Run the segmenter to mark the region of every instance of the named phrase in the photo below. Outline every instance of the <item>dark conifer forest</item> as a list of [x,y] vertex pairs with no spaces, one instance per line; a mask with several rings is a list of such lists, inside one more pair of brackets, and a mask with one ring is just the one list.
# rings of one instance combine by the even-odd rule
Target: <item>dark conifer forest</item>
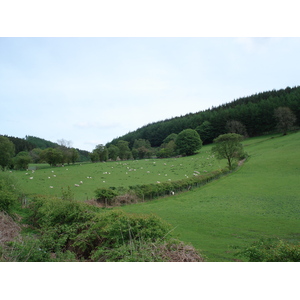
[[217,107],[213,107],[206,110],[195,113],[191,113],[184,116],[168,119],[146,125],[132,132],[127,133],[123,136],[113,139],[107,146],[112,144],[116,145],[119,140],[128,141],[131,148],[135,140],[140,139],[144,139],[150,142],[152,147],[159,147],[167,136],[173,133],[178,134],[183,130],[189,128],[197,130],[204,144],[212,143],[213,139],[227,132],[226,125],[228,121],[238,121],[244,126],[249,137],[257,136],[276,131],[276,120],[274,116],[274,110],[279,107],[289,107],[295,115],[297,119],[295,126],[300,127],[300,86],[292,88],[288,87],[284,89],[268,91],[237,99],[229,103],[224,104]]

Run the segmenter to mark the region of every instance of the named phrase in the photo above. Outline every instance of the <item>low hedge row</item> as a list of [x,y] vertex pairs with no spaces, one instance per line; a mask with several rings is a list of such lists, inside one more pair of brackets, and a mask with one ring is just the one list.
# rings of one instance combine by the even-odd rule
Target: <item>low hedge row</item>
[[193,188],[202,186],[213,180],[217,179],[226,174],[227,174],[233,171],[225,168],[208,173],[204,175],[198,175],[193,177],[180,180],[176,181],[172,181],[154,184],[149,184],[130,186],[129,188],[131,193],[133,193],[143,200],[151,200],[158,197],[162,197],[168,195],[192,189]]

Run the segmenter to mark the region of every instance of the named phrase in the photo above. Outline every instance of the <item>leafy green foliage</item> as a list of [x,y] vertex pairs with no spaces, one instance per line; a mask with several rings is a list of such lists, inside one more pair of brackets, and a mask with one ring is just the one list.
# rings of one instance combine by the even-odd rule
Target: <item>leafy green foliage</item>
[[175,142],[177,150],[179,154],[186,155],[191,155],[193,154],[202,147],[202,142],[199,135],[196,130],[190,129],[186,129],[182,131],[178,134],[178,135]]
[[253,243],[248,247],[240,251],[235,255],[245,257],[251,262],[300,262],[300,244],[295,245],[278,239],[274,239],[268,238],[270,239],[261,239]]

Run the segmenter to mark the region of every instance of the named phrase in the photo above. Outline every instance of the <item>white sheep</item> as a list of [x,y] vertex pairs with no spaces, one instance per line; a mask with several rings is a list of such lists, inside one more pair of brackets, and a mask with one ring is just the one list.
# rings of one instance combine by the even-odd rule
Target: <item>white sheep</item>
[[79,187],[79,184],[73,184],[77,187]]

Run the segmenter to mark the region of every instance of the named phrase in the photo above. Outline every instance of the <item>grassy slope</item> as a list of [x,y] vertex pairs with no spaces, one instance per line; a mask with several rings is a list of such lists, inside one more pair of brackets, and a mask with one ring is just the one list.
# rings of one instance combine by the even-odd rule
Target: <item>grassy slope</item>
[[250,155],[249,160],[236,172],[211,183],[201,188],[175,196],[140,204],[123,207],[124,211],[139,213],[155,213],[173,225],[175,229],[173,233],[178,234],[180,239],[186,242],[190,242],[198,249],[207,256],[209,261],[234,261],[232,246],[245,246],[262,237],[277,237],[291,241],[299,240],[300,234],[300,132],[286,136],[271,138],[264,137],[252,139],[245,141],[245,149]]

